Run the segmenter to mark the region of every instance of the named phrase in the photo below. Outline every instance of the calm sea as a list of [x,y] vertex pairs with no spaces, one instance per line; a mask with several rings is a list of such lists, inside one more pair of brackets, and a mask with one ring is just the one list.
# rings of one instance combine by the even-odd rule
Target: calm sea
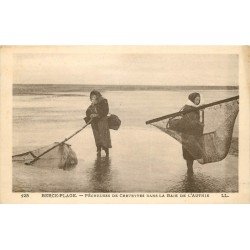
[[[185,103],[190,90],[158,91],[147,90],[119,91],[111,91],[105,90],[102,95],[109,100],[110,112],[118,115],[122,121],[122,127],[117,131],[111,131],[112,147],[109,159],[103,158],[97,160],[92,130],[88,127],[70,141],[72,148],[76,153],[79,163],[75,168],[65,171],[53,166],[27,166],[22,163],[13,163],[13,190],[19,192],[23,191],[38,192],[238,192],[238,156],[228,155],[224,161],[203,165],[194,163],[194,175],[190,177],[186,173],[186,164],[182,157],[181,145],[169,136],[149,125],[145,125],[145,121],[159,116],[178,111]],[[47,91],[43,89],[43,94],[25,93],[13,96],[13,153],[21,152],[62,140],[80,128],[84,123],[83,119],[85,111],[89,104],[89,92],[69,92]],[[201,90],[204,104],[210,102],[238,95],[238,90]],[[238,138],[238,120],[237,118],[234,130],[233,136]]]

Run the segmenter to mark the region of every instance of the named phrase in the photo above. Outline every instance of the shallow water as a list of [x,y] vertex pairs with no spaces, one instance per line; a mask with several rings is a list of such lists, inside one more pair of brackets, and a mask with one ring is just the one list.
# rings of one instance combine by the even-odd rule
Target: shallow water
[[[78,165],[69,170],[63,170],[51,165],[41,163],[27,166],[22,163],[13,163],[13,191],[48,192],[238,192],[238,157],[229,154],[222,162],[201,165],[195,161],[193,177],[187,175],[185,162],[182,157],[181,145],[172,138],[153,127],[145,125],[145,121],[159,116],[178,111],[184,104],[188,93],[179,91],[113,91],[102,94],[109,100],[110,112],[118,115],[122,121],[122,127],[117,131],[111,131],[112,145],[109,160],[104,157],[100,159],[96,158],[95,146],[92,132],[89,126],[78,135],[69,141],[78,158]],[[14,96],[13,129],[13,152],[16,153],[62,140],[81,127],[84,123],[82,119],[85,110],[89,104],[88,94],[81,92],[82,96],[72,95],[54,95]],[[202,91],[205,103],[237,95],[237,91]],[[238,137],[238,118],[234,130],[234,137]]]

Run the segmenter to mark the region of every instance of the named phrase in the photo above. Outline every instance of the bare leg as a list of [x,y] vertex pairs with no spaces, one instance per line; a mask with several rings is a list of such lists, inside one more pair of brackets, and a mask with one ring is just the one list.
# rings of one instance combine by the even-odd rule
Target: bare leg
[[101,146],[97,146],[97,157],[100,157],[101,155]]
[[109,155],[109,148],[103,147],[104,152],[105,150],[106,157],[110,156]]
[[193,160],[189,160],[185,161],[187,162],[187,172],[191,174],[193,173]]

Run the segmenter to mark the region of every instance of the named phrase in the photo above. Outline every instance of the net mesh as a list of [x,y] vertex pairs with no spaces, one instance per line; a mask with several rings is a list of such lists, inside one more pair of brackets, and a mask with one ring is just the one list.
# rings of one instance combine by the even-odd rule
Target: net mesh
[[[190,113],[185,114],[172,118],[168,118],[152,123],[151,124],[174,138],[181,143],[184,149],[191,155],[193,159],[197,160],[199,163],[204,164],[219,161],[223,159],[227,156],[231,143],[235,120],[239,111],[239,104],[238,100],[232,100],[208,107],[203,110],[190,111]],[[194,120],[194,112],[200,121]]]
[[[69,144],[63,143],[56,147],[47,153],[40,157],[40,159],[33,164],[44,166],[54,166],[58,167],[62,169],[68,169],[74,167],[78,162],[75,152],[72,149]],[[53,143],[53,144],[39,148],[33,150],[12,156],[12,161],[25,162],[23,163],[29,162],[36,158],[36,157],[40,155],[47,150],[58,144],[57,142]]]

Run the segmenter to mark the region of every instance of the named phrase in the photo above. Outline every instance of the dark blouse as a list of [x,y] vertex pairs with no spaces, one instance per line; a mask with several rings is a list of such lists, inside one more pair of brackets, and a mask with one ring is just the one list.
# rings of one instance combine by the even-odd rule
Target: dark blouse
[[108,115],[109,111],[109,107],[107,99],[103,98],[98,102],[98,103],[94,105],[90,105],[87,110],[86,113],[86,117],[84,119],[86,123],[90,121],[91,118],[90,117],[91,114],[97,114],[98,116],[94,118],[94,121],[97,121],[102,118]]
[[194,107],[187,105],[185,105],[182,111],[185,111],[194,110],[193,112],[190,112],[184,115],[183,116],[183,121],[182,119],[184,126],[185,124],[185,131],[187,134],[200,135],[203,133],[203,126],[201,122],[200,121],[200,111],[195,109]]

